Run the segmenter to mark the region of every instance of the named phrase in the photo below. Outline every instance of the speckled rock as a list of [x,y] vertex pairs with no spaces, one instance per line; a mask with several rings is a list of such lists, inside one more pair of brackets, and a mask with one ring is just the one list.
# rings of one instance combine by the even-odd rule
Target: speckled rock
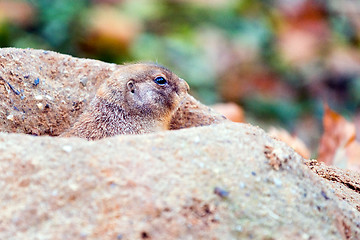
[[252,126],[238,123],[225,123],[217,125],[133,136],[118,136],[94,142],[76,138],[65,138],[8,133],[0,133],[0,239],[330,239],[360,239],[360,213],[346,202],[338,199],[328,185],[317,175],[304,165],[303,159],[285,144],[273,139],[260,129]]
[[329,188],[333,189],[338,198],[346,200],[347,202],[359,211],[360,211],[360,174],[359,172],[343,169],[338,168],[333,166],[328,166],[323,163],[319,163],[317,160],[313,159],[311,160],[306,160],[305,163],[310,169],[323,178],[326,183],[329,184]]

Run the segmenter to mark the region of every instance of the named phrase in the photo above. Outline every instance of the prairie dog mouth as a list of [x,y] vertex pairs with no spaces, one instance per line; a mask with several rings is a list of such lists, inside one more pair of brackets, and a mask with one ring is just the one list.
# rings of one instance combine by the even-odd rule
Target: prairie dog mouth
[[186,100],[186,96],[184,96],[188,93],[184,93],[183,96],[180,101],[179,106],[183,104]]

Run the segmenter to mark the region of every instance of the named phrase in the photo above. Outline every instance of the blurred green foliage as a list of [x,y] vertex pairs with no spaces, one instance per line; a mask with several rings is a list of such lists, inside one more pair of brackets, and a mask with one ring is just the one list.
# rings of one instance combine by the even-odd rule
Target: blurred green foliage
[[[267,120],[278,123],[296,131],[297,122],[310,115],[320,120],[323,100],[328,102],[332,107],[346,115],[354,116],[358,111],[360,100],[360,57],[359,53],[360,33],[359,13],[360,5],[349,1],[341,2],[334,0],[329,1],[289,0],[218,0],[214,1],[194,0],[129,0],[125,1],[53,0],[31,0],[25,1],[32,10],[26,22],[20,22],[10,14],[0,21],[0,41],[1,47],[41,48],[69,54],[80,57],[88,57],[121,64],[128,61],[152,61],[165,65],[189,82],[193,94],[205,103],[210,104],[221,101],[233,101],[243,106],[249,119]],[[2,4],[3,12],[14,11],[23,12],[16,4],[9,7]],[[97,14],[105,6],[112,11],[111,14]]]

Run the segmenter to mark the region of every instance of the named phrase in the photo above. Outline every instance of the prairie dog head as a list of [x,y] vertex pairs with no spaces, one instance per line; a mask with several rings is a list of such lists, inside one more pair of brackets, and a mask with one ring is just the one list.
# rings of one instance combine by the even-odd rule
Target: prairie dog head
[[97,92],[96,96],[106,100],[111,103],[117,104],[125,110],[128,114],[132,115],[158,117],[158,118],[169,117],[179,106],[189,89],[188,84],[169,70],[161,66],[154,64],[140,64],[132,64],[121,66],[106,82],[102,84]]

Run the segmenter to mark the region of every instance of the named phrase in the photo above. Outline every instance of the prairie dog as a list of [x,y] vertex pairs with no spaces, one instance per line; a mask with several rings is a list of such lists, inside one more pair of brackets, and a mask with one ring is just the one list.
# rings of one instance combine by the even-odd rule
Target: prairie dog
[[77,122],[66,132],[59,136],[66,137],[75,136],[91,140],[95,140],[121,134],[137,134],[153,132],[169,129],[171,118],[187,94],[189,87],[187,83],[166,68],[155,64],[148,64],[139,63],[120,66],[98,89],[95,96]]

